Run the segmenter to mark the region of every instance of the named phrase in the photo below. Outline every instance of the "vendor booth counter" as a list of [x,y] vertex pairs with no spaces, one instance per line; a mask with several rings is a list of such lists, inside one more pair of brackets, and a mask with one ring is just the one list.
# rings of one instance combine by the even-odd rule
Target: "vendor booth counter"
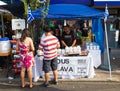
[[[58,78],[61,79],[71,79],[86,78],[93,78],[95,75],[93,60],[92,56],[89,54],[86,56],[59,56],[58,59]],[[33,79],[34,77],[33,81],[35,82],[39,80],[38,79],[41,77],[44,77],[44,72],[42,70],[43,56],[37,56],[36,54],[35,58],[35,62],[36,64],[33,68]],[[50,72],[50,77],[53,78],[53,74],[54,73]]]

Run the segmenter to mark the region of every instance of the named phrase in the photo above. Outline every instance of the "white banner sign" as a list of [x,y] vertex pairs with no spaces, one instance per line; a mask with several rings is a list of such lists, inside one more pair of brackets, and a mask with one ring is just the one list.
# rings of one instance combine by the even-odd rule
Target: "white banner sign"
[[[66,79],[72,79],[84,77],[93,78],[95,74],[94,69],[93,61],[92,57],[88,55],[89,56],[76,56],[72,57],[74,56],[70,57],[58,57],[58,78],[64,79],[68,78]],[[37,64],[33,67],[32,71],[33,69],[33,77],[35,79],[33,79],[35,83],[39,78],[40,76],[44,77],[44,72],[42,71],[43,65],[43,58],[42,56],[38,57],[36,54],[35,59],[35,64]],[[51,70],[50,75],[50,77],[53,78],[53,73]]]
[[87,56],[85,57],[58,57],[58,65],[59,77],[64,78],[77,78],[86,77],[90,78],[94,77],[94,71],[93,60],[90,59],[92,58]]
[[12,19],[12,30],[21,30],[25,29],[25,20],[23,19]]

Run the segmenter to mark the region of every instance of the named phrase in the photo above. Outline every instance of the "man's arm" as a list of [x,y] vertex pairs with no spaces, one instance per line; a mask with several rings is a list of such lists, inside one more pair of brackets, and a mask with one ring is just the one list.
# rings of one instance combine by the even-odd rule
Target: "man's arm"
[[76,39],[75,39],[72,44],[71,46],[75,46],[76,44]]
[[61,41],[62,45],[66,47],[67,45],[62,39]]
[[57,48],[60,48],[60,43],[58,41]]

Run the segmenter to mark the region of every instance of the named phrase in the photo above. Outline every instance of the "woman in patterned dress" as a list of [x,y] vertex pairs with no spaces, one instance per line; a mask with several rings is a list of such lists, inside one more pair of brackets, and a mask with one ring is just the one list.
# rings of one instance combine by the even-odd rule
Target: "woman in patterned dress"
[[34,55],[33,54],[35,49],[33,43],[31,36],[30,38],[30,33],[28,29],[24,29],[22,32],[21,38],[19,40],[18,38],[17,46],[17,50],[19,50],[20,51],[19,56],[20,54],[20,59],[21,73],[21,78],[22,88],[26,87],[25,86],[25,83],[24,79],[25,75],[25,70],[27,69],[28,76],[30,84],[29,87],[32,88],[33,87],[32,80],[32,67],[34,63]]

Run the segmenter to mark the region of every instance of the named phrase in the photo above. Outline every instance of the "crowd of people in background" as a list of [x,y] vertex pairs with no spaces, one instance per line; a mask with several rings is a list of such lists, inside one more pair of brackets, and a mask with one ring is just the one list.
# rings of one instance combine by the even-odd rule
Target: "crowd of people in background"
[[82,21],[76,23],[72,26],[71,26],[68,24],[67,24],[61,27],[63,28],[61,30],[60,27],[58,25],[52,28],[53,32],[52,30],[53,35],[57,37],[59,40],[61,47],[59,48],[65,48],[66,46],[71,47],[69,46],[74,46],[78,45],[83,46],[85,42],[91,42],[92,40],[92,34],[91,29],[87,24],[86,22]]

